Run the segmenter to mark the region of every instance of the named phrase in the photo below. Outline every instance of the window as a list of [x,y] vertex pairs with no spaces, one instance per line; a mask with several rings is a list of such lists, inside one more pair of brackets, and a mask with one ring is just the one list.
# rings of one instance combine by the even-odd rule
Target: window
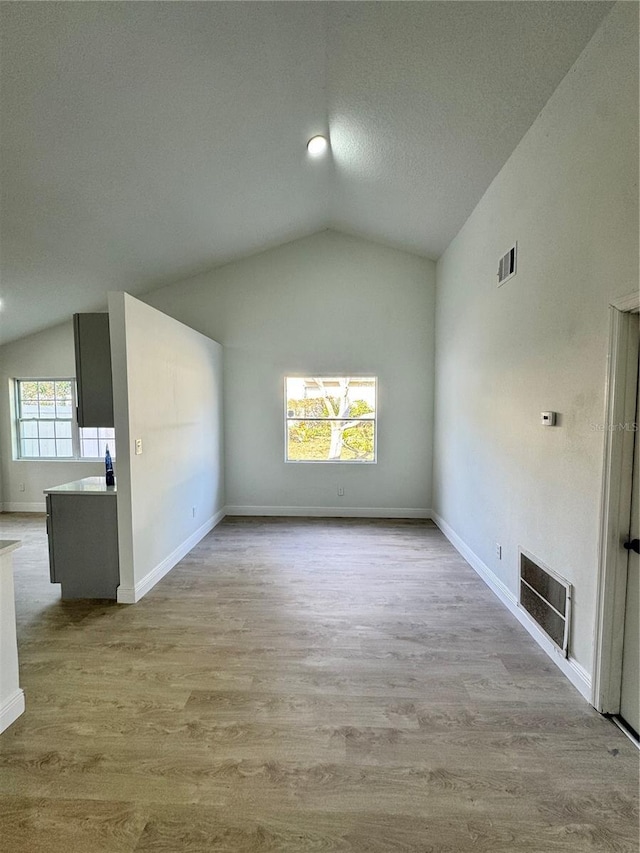
[[72,423],[73,403],[71,380],[35,380],[35,381],[18,381],[18,431],[19,453],[20,458],[73,457]]
[[16,398],[18,459],[64,459],[95,458],[104,456],[107,442],[111,453],[115,457],[115,434],[113,428],[78,428],[74,415],[76,406],[75,389],[75,379],[37,379],[33,380],[15,380]]
[[285,441],[287,462],[341,462],[372,463],[376,461],[376,403],[377,381],[376,377],[285,377]]

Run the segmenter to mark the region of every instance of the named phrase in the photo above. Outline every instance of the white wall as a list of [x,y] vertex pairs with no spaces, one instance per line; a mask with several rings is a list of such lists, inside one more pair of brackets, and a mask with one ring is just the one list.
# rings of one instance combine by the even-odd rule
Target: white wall
[[[118,443],[117,474],[120,571],[119,602],[131,603],[139,599],[221,519],[224,500],[222,404],[222,346],[123,292],[109,294],[109,309],[113,376],[115,429]],[[133,441],[142,438],[142,455],[133,454]]]
[[24,712],[25,704],[24,694],[19,685],[19,667],[18,658],[12,554],[17,544],[7,545],[5,540],[4,546],[0,543],[0,734]]
[[[513,594],[517,594],[517,548],[521,545],[573,583],[575,590],[571,653],[578,664],[591,673],[596,588],[603,434],[592,425],[603,423],[607,364],[609,300],[638,288],[638,4],[620,3],[612,11],[438,263],[435,450],[435,507],[440,517],[473,553]],[[518,275],[500,288],[496,287],[497,258],[518,240]],[[539,412],[558,410],[561,422],[555,428],[540,427]],[[503,561],[496,560],[494,542],[503,544]]]
[[[72,461],[53,460],[47,461],[15,460],[15,442],[12,432],[11,379],[66,378],[75,376],[73,327],[70,321],[0,347],[0,442],[2,497],[4,511],[45,511],[45,502],[43,492],[45,488],[104,472],[102,460],[86,461],[82,460]],[[20,484],[24,484],[24,491],[20,491]]]
[[[434,281],[435,265],[429,260],[332,231],[324,231],[146,295],[143,299],[221,342],[225,348],[226,499],[231,512],[295,512],[387,514],[423,514],[431,507]],[[287,373],[325,375],[336,373],[375,374],[379,379],[378,463],[374,465],[327,464],[299,465],[284,462],[283,379]],[[338,484],[345,488],[344,497],[337,498]]]

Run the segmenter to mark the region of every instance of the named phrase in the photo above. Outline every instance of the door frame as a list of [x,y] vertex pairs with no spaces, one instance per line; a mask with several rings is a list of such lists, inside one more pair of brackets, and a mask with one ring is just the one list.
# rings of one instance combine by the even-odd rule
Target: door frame
[[604,457],[601,496],[598,579],[594,636],[594,663],[592,685],[592,704],[600,713],[619,714],[622,676],[622,661],[628,556],[621,546],[620,518],[631,514],[631,484],[634,437],[635,432],[615,426],[635,422],[635,399],[638,364],[638,336],[633,333],[635,326],[634,318],[640,309],[640,291],[611,301],[609,308],[609,339],[608,368],[605,392]]

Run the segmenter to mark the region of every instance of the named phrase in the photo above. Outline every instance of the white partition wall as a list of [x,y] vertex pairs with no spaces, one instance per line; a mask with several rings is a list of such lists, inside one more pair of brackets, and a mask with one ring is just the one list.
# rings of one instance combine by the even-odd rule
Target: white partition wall
[[120,569],[119,602],[135,603],[222,518],[224,502],[222,427],[222,347],[214,341],[124,293],[109,294],[115,422],[118,452],[116,464]]
[[18,652],[17,647],[14,589],[12,561],[12,551],[19,547],[19,541],[0,541],[0,733],[10,726],[25,710],[24,694],[19,685]]

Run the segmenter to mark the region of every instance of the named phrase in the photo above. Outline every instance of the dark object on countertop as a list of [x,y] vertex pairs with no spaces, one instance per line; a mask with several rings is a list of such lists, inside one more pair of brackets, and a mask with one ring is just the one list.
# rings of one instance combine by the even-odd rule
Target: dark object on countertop
[[109,449],[108,445],[106,446],[105,461],[106,483],[107,486],[115,486],[115,480],[112,460]]

